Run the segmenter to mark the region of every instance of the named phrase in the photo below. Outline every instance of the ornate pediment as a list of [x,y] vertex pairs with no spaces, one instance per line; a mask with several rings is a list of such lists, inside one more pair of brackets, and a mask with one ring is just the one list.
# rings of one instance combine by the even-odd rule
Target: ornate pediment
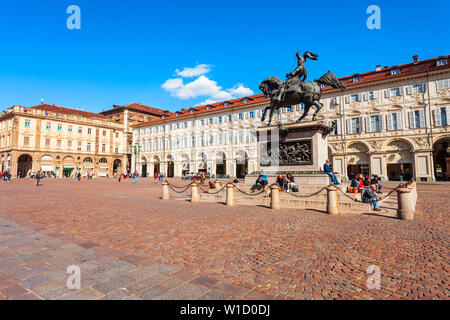
[[450,96],[450,88],[445,88],[447,89],[440,89],[437,91],[438,95],[443,96]]
[[330,146],[334,151],[338,152],[342,152],[344,148],[342,143],[333,143],[335,144],[330,144]]
[[390,99],[389,100],[393,103],[397,103],[402,100],[402,96],[392,96],[388,98]]
[[381,140],[373,140],[369,141],[370,146],[376,151],[380,151],[382,146],[384,142]]
[[415,138],[414,141],[419,148],[424,149],[422,148],[427,148],[429,146],[428,139],[423,137],[417,137],[419,138]]

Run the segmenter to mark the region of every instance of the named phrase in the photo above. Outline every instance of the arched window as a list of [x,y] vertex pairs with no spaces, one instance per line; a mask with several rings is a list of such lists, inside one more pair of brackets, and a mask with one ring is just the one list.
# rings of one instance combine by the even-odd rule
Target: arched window
[[99,163],[107,163],[108,162],[106,158],[101,158],[99,161]]
[[92,163],[93,162],[92,158],[88,157],[84,159],[83,162],[86,163]]

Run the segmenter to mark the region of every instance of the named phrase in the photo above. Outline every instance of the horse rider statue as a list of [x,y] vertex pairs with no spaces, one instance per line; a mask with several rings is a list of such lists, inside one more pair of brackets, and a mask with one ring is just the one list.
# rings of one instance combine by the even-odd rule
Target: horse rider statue
[[271,103],[265,109],[262,115],[261,121],[265,120],[268,111],[270,110],[268,125],[270,125],[274,112],[280,108],[293,106],[302,103],[304,104],[304,110],[303,114],[296,122],[300,122],[306,117],[311,107],[316,108],[311,120],[315,121],[316,117],[323,105],[320,101],[322,93],[322,87],[330,87],[336,89],[345,89],[345,86],[336,77],[333,73],[329,71],[318,79],[312,81],[306,81],[307,73],[305,66],[306,59],[317,60],[318,55],[307,51],[301,57],[298,52],[296,53],[297,61],[297,66],[295,70],[286,75],[287,79],[285,82],[276,77],[268,77],[261,82],[259,87],[266,97],[270,99]]
[[[306,80],[307,76],[307,71],[304,64],[305,63],[307,58],[314,60],[317,60],[318,55],[307,51],[301,56],[300,57],[299,52],[298,50],[296,54],[297,60],[297,66],[295,70],[285,75],[288,80],[295,77],[299,79],[299,80],[303,82]],[[276,101],[281,101],[283,97],[286,87],[289,83],[288,82],[290,81],[286,81],[284,85],[280,88],[278,95],[273,99]]]

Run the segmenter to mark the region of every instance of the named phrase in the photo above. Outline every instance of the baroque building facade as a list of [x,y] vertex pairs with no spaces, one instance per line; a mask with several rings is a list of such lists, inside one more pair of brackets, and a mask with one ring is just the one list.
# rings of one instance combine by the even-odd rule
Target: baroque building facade
[[[389,67],[376,66],[375,70],[340,78],[347,89],[341,90],[324,87],[322,98],[323,107],[317,119],[331,125],[336,120],[336,128],[328,138],[328,155],[337,174],[346,179],[354,174],[377,175],[386,180],[400,180],[414,177],[419,181],[429,181],[448,178],[450,174],[450,67],[449,54],[431,59],[419,61],[417,56],[413,56],[413,62]],[[133,125],[133,146],[136,151],[132,157],[137,170],[144,175],[151,175],[155,172],[160,172],[168,176],[180,176],[186,173],[205,171],[217,176],[242,177],[246,174],[260,170],[256,129],[265,125],[260,121],[263,110],[270,102],[262,94],[238,99],[184,109],[150,121]],[[303,112],[303,105],[298,105],[281,109],[274,118],[279,124],[295,122]]]
[[110,120],[123,125],[123,147],[126,155],[124,160],[125,160],[124,172],[129,173],[133,171],[131,158],[133,153],[136,151],[132,146],[132,133],[131,125],[150,121],[155,119],[159,119],[163,116],[169,116],[174,113],[167,110],[163,110],[138,103],[133,102],[122,106],[120,105],[113,105],[113,108],[108,110],[102,110],[100,114],[110,119]]
[[122,174],[126,151],[123,144],[124,132],[122,124],[115,122],[100,114],[93,113],[50,105],[43,104],[32,107],[13,106],[0,116],[0,172],[9,171],[13,177],[25,177],[34,172],[40,171],[59,177],[70,177],[79,172],[84,176],[88,175],[96,177],[111,177],[118,173]]

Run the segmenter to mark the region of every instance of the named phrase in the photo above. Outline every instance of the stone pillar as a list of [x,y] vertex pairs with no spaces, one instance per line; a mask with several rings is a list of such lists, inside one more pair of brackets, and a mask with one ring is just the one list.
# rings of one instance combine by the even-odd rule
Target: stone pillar
[[169,195],[169,190],[168,183],[167,181],[163,181],[162,184],[162,200],[169,200],[170,196]]
[[215,180],[214,183],[216,189],[219,190],[220,189],[222,185],[221,184],[218,180]]
[[331,186],[326,188],[327,190],[327,213],[331,215],[339,215],[338,203],[337,200],[338,200],[337,193],[337,188],[333,186]]
[[279,189],[278,185],[272,185],[270,186],[271,190],[271,209],[278,210],[280,209],[280,202]]
[[404,187],[405,188],[401,188],[397,189],[398,208],[397,213],[397,217],[402,220],[413,220],[414,218],[414,209],[412,196],[412,192],[410,188]]
[[415,182],[414,182],[406,187],[410,190],[411,190],[411,198],[413,210],[415,212],[416,203],[417,199],[417,196]]
[[226,185],[226,205],[229,206],[234,206],[234,185],[230,183]]
[[191,202],[194,203],[199,202],[199,198],[198,185],[196,182],[192,182],[191,185]]

